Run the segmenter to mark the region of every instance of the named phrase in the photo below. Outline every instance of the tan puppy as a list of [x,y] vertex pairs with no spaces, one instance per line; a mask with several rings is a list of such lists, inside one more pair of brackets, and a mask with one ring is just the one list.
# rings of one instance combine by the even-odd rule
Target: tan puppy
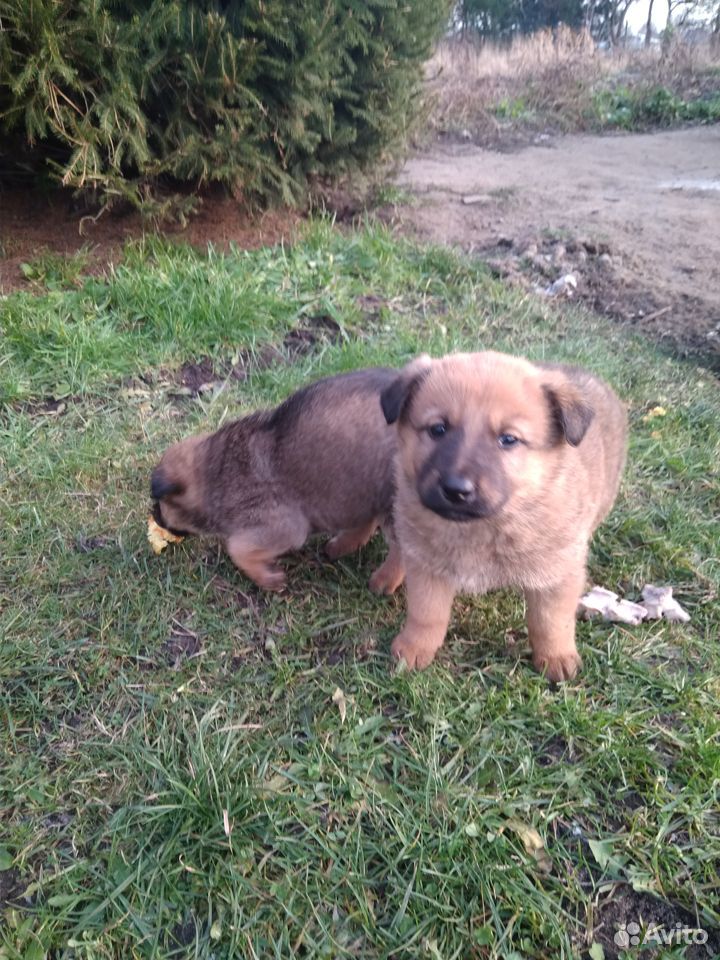
[[535,666],[553,680],[572,678],[582,664],[575,645],[575,613],[584,586],[589,539],[615,500],[626,453],[626,414],[623,406],[609,386],[581,369],[559,365],[536,363],[494,352],[450,355],[435,361],[423,356],[409,365],[381,397],[387,422],[397,423],[399,442],[396,478],[395,529],[406,569],[408,618],[392,647],[393,654],[411,667],[425,668],[443,643],[456,591],[480,593],[510,585],[524,589],[529,637]]
[[358,371],[321,380],[293,394],[276,409],[256,413],[226,425],[213,434],[191,437],[169,448],[152,474],[151,490],[156,523],[176,534],[212,534],[221,538],[234,564],[261,587],[278,590],[285,584],[285,575],[275,562],[282,553],[299,548],[313,531],[334,534],[327,547],[328,556],[335,559],[365,544],[382,524],[392,545],[387,559],[371,579],[371,587],[382,593],[396,588],[404,577],[401,562],[388,525],[393,493],[393,460],[396,449],[396,432],[385,423],[380,404],[380,394],[397,378],[397,372],[378,368]]

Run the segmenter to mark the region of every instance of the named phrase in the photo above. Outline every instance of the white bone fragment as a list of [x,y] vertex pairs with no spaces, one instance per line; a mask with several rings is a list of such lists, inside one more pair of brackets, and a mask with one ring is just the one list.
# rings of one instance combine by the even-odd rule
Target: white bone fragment
[[626,600],[619,599],[618,595],[605,588],[599,587],[595,587],[580,599],[579,610],[581,615],[590,616],[594,614],[599,614],[606,620],[613,622],[620,622],[632,625],[637,625],[646,617],[647,612],[644,607]]
[[642,590],[643,603],[649,619],[658,619],[662,618],[674,622],[689,622],[690,616],[673,597],[672,586],[659,587],[648,583]]

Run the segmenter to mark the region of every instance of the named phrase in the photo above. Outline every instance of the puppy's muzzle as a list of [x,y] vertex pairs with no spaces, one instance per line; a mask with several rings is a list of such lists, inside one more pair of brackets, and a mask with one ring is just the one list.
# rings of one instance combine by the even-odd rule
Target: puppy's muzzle
[[465,522],[489,517],[499,511],[507,499],[504,495],[498,496],[487,496],[478,490],[477,486],[468,477],[457,474],[443,474],[438,477],[436,482],[420,491],[420,498],[423,505],[445,519],[460,522]]
[[475,496],[475,490],[471,481],[464,477],[452,474],[440,479],[440,487],[442,495],[450,504],[458,505],[471,503]]
[[159,500],[155,500],[152,509],[152,517],[159,526],[168,531],[175,536],[186,538],[193,535],[188,531],[176,529],[167,525],[163,519]]

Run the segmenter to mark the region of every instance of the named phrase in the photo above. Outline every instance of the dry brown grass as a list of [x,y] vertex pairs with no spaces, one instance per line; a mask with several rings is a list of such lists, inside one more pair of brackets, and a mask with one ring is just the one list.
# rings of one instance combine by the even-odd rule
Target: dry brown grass
[[499,45],[488,42],[481,45],[470,42],[446,41],[439,46],[431,63],[431,68],[480,79],[508,79],[537,77],[548,69],[553,69],[560,65],[573,65],[590,62],[599,58],[592,39],[587,31],[575,31],[561,26],[554,37],[551,30],[543,30],[528,36],[518,37],[509,45]]
[[597,128],[599,120],[594,105],[597,94],[620,87],[635,90],[663,87],[689,100],[711,89],[720,90],[720,50],[709,45],[687,44],[678,38],[663,48],[598,50],[588,32],[561,27],[555,34],[548,30],[516,39],[509,45],[445,41],[439,46],[428,66],[428,84],[433,104],[430,119],[431,130],[437,134],[459,135],[477,142],[497,145],[521,139],[543,130],[562,132]]

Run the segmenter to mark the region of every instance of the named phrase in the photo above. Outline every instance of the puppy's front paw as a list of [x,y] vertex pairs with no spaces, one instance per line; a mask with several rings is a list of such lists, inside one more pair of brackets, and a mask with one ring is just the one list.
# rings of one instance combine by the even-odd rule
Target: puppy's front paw
[[331,560],[336,560],[352,551],[353,547],[347,545],[344,534],[339,534],[326,542],[324,549],[326,556]]
[[391,565],[386,561],[376,570],[372,574],[369,581],[369,587],[371,591],[379,595],[389,595],[394,593],[402,583],[404,578],[404,570]]
[[582,667],[582,659],[577,651],[573,650],[565,654],[553,656],[548,656],[539,654],[533,656],[533,664],[539,672],[544,673],[548,680],[555,682],[573,679]]
[[329,559],[334,560],[361,548],[372,538],[377,528],[377,520],[374,519],[362,526],[346,529],[341,531],[330,539],[325,546],[325,552]]
[[391,644],[391,652],[395,659],[404,661],[408,668],[422,670],[429,666],[435,657],[438,648],[425,645],[414,640],[402,631]]
[[266,590],[277,591],[283,589],[287,581],[286,575],[282,569],[276,566],[267,566],[264,570],[259,571],[252,575],[252,578],[257,585]]

